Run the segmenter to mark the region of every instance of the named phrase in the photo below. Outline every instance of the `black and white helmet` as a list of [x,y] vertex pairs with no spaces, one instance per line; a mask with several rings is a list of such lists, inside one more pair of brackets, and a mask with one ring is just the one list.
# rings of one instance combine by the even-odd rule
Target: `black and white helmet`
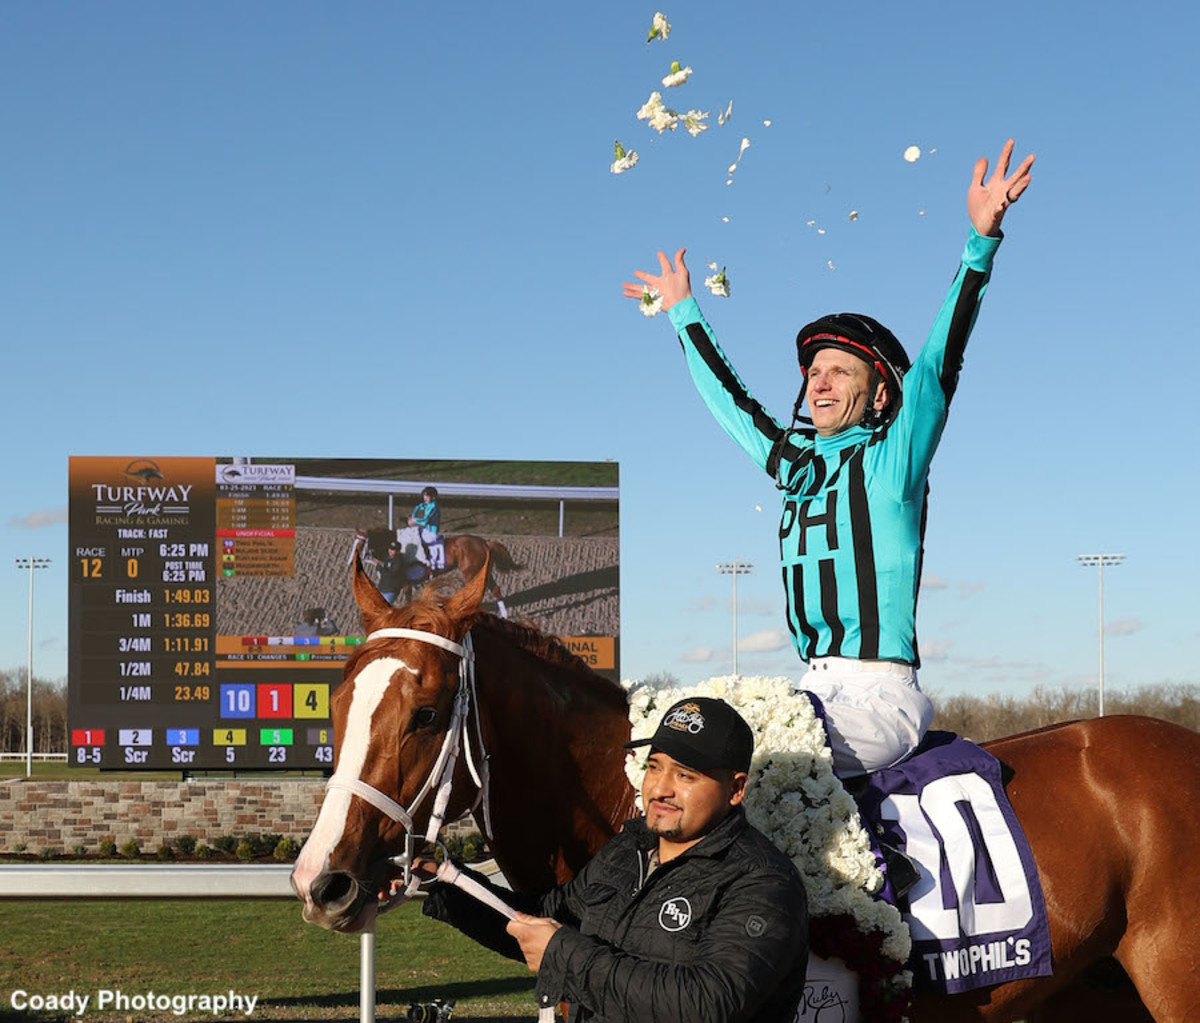
[[807,385],[807,372],[817,352],[824,348],[836,348],[856,356],[877,370],[886,383],[889,399],[883,410],[876,410],[869,405],[864,413],[862,425],[874,428],[886,425],[894,418],[902,402],[902,381],[911,364],[902,345],[888,329],[871,317],[855,313],[838,313],[822,317],[805,326],[798,334],[796,339],[798,359],[805,378],[797,402],[797,409],[802,402]]

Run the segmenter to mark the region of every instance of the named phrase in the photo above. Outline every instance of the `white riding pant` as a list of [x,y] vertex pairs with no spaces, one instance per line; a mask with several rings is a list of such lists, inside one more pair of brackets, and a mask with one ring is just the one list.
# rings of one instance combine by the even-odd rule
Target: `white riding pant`
[[442,570],[445,566],[445,553],[443,540],[440,534],[431,530],[422,528],[420,534],[422,541],[425,545],[430,561],[430,568],[434,570]]
[[827,657],[810,660],[808,671],[794,688],[814,693],[823,703],[836,773],[842,777],[865,774],[897,763],[911,752],[922,740],[934,717],[934,705],[919,688],[915,669],[909,665],[888,661]]

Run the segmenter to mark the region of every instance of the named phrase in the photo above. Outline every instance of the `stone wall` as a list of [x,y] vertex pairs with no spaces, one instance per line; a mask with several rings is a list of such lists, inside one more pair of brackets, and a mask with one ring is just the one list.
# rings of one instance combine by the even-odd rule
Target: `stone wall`
[[210,844],[219,836],[255,833],[278,833],[302,843],[316,819],[323,794],[323,779],[304,779],[273,781],[244,780],[142,781],[69,780],[45,781],[19,779],[0,785],[0,851],[13,853],[22,844],[30,852],[70,852],[78,845],[93,854],[102,840],[111,836],[119,846],[134,838],[145,852],[187,833]]
[[[47,781],[18,779],[0,782],[0,853],[14,853],[20,845],[28,852],[71,853],[77,845],[94,854],[103,838],[112,838],[118,846],[134,838],[144,852],[152,852],[162,843],[171,844],[179,835],[188,834],[211,845],[221,835],[280,834],[302,844],[315,822],[324,793],[324,778],[267,780],[225,780],[201,779],[184,781],[72,780]],[[451,827],[451,833],[475,830],[469,819]]]

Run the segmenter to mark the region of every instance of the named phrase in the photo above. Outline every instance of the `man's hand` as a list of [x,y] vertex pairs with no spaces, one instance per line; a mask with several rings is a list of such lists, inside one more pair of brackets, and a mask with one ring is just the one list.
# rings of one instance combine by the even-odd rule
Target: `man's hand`
[[984,179],[988,168],[988,159],[980,158],[975,165],[971,185],[968,191],[968,212],[972,223],[979,235],[994,236],[999,234],[1000,225],[1007,208],[1018,200],[1031,181],[1030,169],[1035,159],[1034,154],[1029,154],[1012,175],[1008,175],[1008,169],[1015,142],[1010,138],[1003,147],[994,172],[985,183]]
[[531,972],[538,973],[541,963],[546,947],[556,931],[563,925],[557,921],[549,918],[536,917],[521,913],[517,913],[516,919],[509,922],[506,928],[507,932],[517,940]]
[[691,296],[690,276],[683,259],[686,249],[680,248],[675,255],[673,268],[664,252],[658,251],[658,257],[662,273],[658,276],[642,271],[635,271],[634,276],[644,283],[623,282],[623,296],[640,300],[643,295],[643,284],[652,289],[657,290],[662,299],[662,308],[664,312],[673,305]]

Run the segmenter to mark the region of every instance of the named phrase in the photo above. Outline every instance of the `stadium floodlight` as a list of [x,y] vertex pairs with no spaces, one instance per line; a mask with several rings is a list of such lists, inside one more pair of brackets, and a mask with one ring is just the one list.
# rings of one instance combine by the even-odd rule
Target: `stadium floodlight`
[[739,561],[736,559],[731,562],[717,564],[716,567],[721,574],[729,574],[732,578],[732,616],[733,654],[732,669],[734,677],[738,676],[737,655],[737,592],[736,579],[739,574],[748,574],[753,568],[752,564]]
[[1099,665],[1098,706],[1098,716],[1104,717],[1104,625],[1103,602],[1103,567],[1120,565],[1125,558],[1125,553],[1094,553],[1077,556],[1077,561],[1085,567],[1098,567],[1098,609]]
[[33,744],[32,715],[33,649],[33,622],[34,570],[46,568],[51,564],[51,559],[39,557],[14,558],[17,569],[29,571],[28,614],[27,705],[27,722],[25,734],[26,758],[26,777],[31,777]]

